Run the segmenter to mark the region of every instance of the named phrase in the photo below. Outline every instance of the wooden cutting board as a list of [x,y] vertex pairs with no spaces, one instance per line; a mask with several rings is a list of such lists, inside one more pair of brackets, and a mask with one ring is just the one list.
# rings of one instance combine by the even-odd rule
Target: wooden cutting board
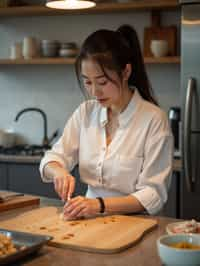
[[27,195],[23,195],[21,196],[17,196],[11,199],[7,200],[4,202],[0,202],[0,212],[2,212],[14,209],[21,208],[34,205],[39,205],[40,201],[39,197],[35,196]]
[[173,26],[161,26],[161,17],[159,12],[155,11],[153,12],[152,13],[152,25],[153,26],[144,28],[144,56],[149,57],[153,56],[150,46],[152,40],[166,40],[168,43],[168,56],[175,56],[177,53],[177,30],[176,26],[172,25]]
[[72,221],[63,221],[60,217],[61,209],[54,207],[46,207],[26,212],[17,216],[0,218],[0,228],[17,230],[27,232],[50,235],[54,238],[49,244],[58,247],[66,247],[78,250],[101,253],[114,253],[119,252],[133,245],[142,240],[143,235],[156,227],[157,221],[153,219],[137,217],[137,216],[114,215],[110,216],[103,216],[95,218]]

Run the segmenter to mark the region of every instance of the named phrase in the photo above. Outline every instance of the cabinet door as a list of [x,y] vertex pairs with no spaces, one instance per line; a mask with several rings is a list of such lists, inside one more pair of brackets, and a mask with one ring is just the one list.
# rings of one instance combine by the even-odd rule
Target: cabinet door
[[[39,171],[39,165],[37,164],[18,164],[10,163],[7,170],[8,172],[8,184],[9,190],[30,194],[32,194],[53,198],[58,198],[58,194],[54,191],[54,187],[53,183],[44,183],[41,179]],[[73,196],[81,195],[85,195],[85,193],[87,189],[87,185],[82,183],[80,180],[78,168],[79,167],[75,167],[71,174],[76,178],[76,184],[75,191]]]
[[33,194],[53,198],[58,198],[56,192],[55,194],[54,188],[52,183],[46,183],[42,182],[39,171],[39,165],[37,164],[18,164],[10,163],[12,164],[8,164],[8,178],[9,190],[25,193],[29,194]]
[[7,170],[6,170],[7,168],[6,163],[0,163],[0,190],[4,190],[8,189],[7,184]]

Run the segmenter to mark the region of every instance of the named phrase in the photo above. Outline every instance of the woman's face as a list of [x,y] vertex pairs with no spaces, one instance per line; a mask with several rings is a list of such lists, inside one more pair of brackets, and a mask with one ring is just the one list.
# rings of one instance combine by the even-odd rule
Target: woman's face
[[112,80],[108,79],[103,72],[100,66],[95,61],[88,59],[82,61],[81,68],[81,72],[85,89],[88,91],[89,95],[95,97],[102,106],[106,107],[117,106],[120,104],[121,96],[121,82],[116,72],[106,69],[105,70],[107,74]]

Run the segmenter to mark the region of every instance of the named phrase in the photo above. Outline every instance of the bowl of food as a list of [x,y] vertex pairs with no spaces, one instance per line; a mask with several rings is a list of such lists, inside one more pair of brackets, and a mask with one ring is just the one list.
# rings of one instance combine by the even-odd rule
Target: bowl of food
[[195,234],[189,233],[191,234],[182,234],[164,235],[160,237],[157,241],[157,247],[159,256],[163,264],[167,266],[177,265],[181,265],[194,266],[200,265],[200,236],[199,234]]
[[178,222],[176,222],[168,224],[166,228],[166,232],[169,234],[178,234],[191,233],[195,233],[200,234],[200,223],[193,219],[191,220],[184,221]]

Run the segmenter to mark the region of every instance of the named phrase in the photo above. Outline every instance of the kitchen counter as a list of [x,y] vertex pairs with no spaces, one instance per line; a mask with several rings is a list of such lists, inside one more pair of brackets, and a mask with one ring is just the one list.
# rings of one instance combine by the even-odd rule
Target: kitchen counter
[[42,157],[40,156],[36,156],[14,155],[8,155],[0,154],[0,162],[13,163],[37,163],[39,164],[41,160]]
[[[155,217],[158,221],[158,227],[148,234],[140,241],[134,246],[122,252],[114,254],[99,254],[73,250],[67,249],[58,248],[47,246],[43,247],[37,254],[30,255],[25,259],[20,261],[17,265],[38,266],[65,266],[69,265],[78,266],[109,266],[113,265],[118,266],[144,266],[149,265],[160,266],[162,265],[159,258],[157,253],[156,242],[159,236],[165,234],[165,228],[167,224],[177,220],[169,218],[163,217]],[[62,202],[59,200],[45,198],[41,198],[41,206],[48,206],[50,205],[61,206]],[[19,211],[29,210],[27,208]]]
[[[40,156],[33,156],[15,155],[2,155],[1,153],[0,158],[0,162],[15,163],[40,163],[42,157]],[[181,159],[174,159],[174,163],[173,168],[174,171],[181,171],[182,167],[182,164]]]

